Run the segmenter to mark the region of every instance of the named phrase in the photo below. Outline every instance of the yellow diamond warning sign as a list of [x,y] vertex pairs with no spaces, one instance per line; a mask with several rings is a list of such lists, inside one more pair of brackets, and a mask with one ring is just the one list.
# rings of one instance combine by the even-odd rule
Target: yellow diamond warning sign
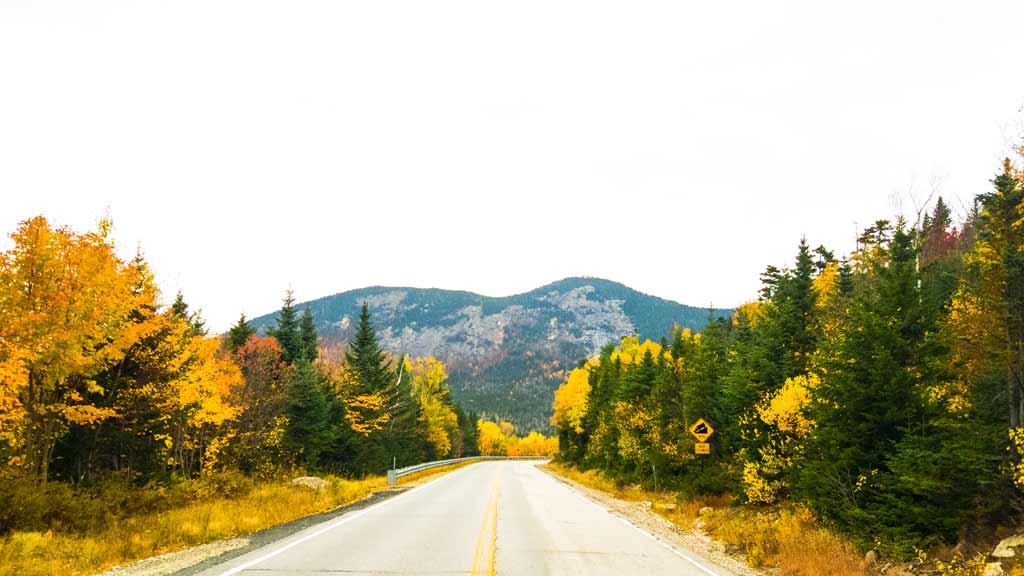
[[692,433],[699,443],[704,443],[714,432],[714,428],[702,418],[696,421],[688,430]]
[[699,455],[704,454],[710,454],[710,444],[701,442],[697,442],[699,443],[695,443],[695,453]]

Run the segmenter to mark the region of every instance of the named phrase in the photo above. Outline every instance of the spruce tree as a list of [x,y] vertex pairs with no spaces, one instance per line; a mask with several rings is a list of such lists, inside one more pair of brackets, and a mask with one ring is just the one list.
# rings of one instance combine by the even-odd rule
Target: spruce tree
[[201,316],[201,311],[190,312],[188,304],[184,300],[182,292],[178,291],[175,300],[170,309],[171,315],[182,319],[188,323],[190,336],[207,336],[207,330],[205,326],[205,322]]
[[312,364],[301,359],[297,362],[287,390],[286,409],[288,420],[286,435],[287,446],[296,454],[299,460],[307,466],[315,466],[321,453],[330,444],[330,430],[328,424],[328,405],[322,377]]
[[[357,334],[350,342],[345,355],[347,364],[355,379],[355,389],[351,392],[357,395],[380,395],[385,403],[380,409],[364,409],[361,416],[366,421],[374,421],[388,413],[394,419],[397,397],[401,387],[396,385],[396,372],[391,369],[386,355],[379,345],[371,323],[368,306],[363,302]],[[391,465],[392,459],[401,456],[393,450],[400,449],[391,440],[395,428],[391,428],[369,434],[360,439],[360,449],[354,467],[362,473],[380,473]],[[402,457],[408,456],[403,452]]]
[[270,331],[270,335],[274,337],[282,347],[282,359],[287,363],[291,364],[302,358],[302,343],[300,338],[297,314],[295,310],[293,293],[290,288],[287,292],[277,319],[277,325]]
[[457,403],[454,407],[461,436],[461,451],[459,455],[461,457],[475,456],[479,454],[478,447],[478,441],[477,416],[473,413],[467,414]]
[[252,328],[248,322],[245,314],[243,313],[235,325],[230,328],[226,336],[225,341],[226,345],[231,353],[235,353],[242,346],[248,341],[249,337],[257,332]]
[[814,261],[805,238],[799,244],[795,268],[785,275],[784,281],[780,283],[778,292],[775,300],[778,312],[777,326],[784,348],[784,377],[791,377],[805,372],[807,360],[816,347],[816,341],[812,328],[812,318],[816,297],[812,285],[815,269]]
[[1021,427],[1024,423],[1024,226],[1020,215],[1024,212],[1024,187],[1014,173],[1012,164],[1006,159],[1003,168],[1003,172],[993,180],[995,191],[980,196],[981,206],[979,241],[988,248],[989,254],[984,263],[975,265],[982,277],[990,278],[989,282],[996,293],[988,297],[1005,317],[1005,398],[1008,408],[1008,423],[1011,428]]
[[307,304],[300,322],[299,331],[299,336],[302,346],[302,355],[305,360],[312,362],[316,360],[318,356],[318,337],[313,317],[309,306]]
[[412,391],[412,375],[402,369],[404,365],[404,357],[397,362],[400,367],[399,374],[390,378],[397,383],[388,387],[387,405],[390,412],[390,419],[384,433],[384,444],[386,453],[399,463],[412,464],[437,459],[434,449],[426,440],[427,434],[422,416],[422,406]]
[[380,348],[371,322],[367,304],[363,302],[361,311],[359,327],[356,336],[350,343],[345,355],[346,362],[356,375],[361,393],[368,393],[386,392],[393,384],[393,375],[384,351]]

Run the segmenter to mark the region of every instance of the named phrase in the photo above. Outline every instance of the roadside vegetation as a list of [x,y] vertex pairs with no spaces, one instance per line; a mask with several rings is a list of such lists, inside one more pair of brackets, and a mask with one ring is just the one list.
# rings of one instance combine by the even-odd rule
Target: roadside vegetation
[[[785,574],[845,573],[850,551],[882,558],[873,569],[915,560],[918,572],[961,573],[986,564],[987,553],[1000,538],[1020,529],[1024,458],[1024,172],[1008,159],[995,175],[992,190],[979,196],[957,216],[941,197],[920,208],[914,219],[879,220],[862,231],[856,251],[845,258],[801,240],[792,267],[766,267],[759,298],[738,308],[729,318],[711,317],[701,333],[677,329],[658,342],[629,337],[580,363],[554,395],[552,424],[559,430],[560,461],[579,470],[600,472],[605,482],[669,490],[685,503],[729,496],[736,508],[717,507],[701,524],[720,540],[743,547],[753,565],[777,565]],[[840,567],[787,568],[784,563],[815,555],[819,547]],[[703,440],[689,430],[702,418],[714,431]]]
[[27,482],[4,485],[0,508],[6,516],[17,515],[19,528],[0,540],[0,575],[17,575],[90,574],[109,567],[226,538],[244,535],[361,500],[386,486],[386,479],[377,476],[355,481],[327,475],[325,487],[319,490],[292,485],[287,481],[257,481],[236,472],[210,474],[201,479],[162,486],[135,487],[112,479],[90,489],[77,490],[66,484],[53,482],[41,487]]

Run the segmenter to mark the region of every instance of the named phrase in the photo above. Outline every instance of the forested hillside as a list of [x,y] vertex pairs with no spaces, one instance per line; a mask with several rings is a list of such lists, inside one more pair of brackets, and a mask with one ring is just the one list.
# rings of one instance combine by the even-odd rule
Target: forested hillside
[[[793,501],[856,541],[862,549],[878,548],[887,557],[907,558],[931,546],[983,540],[1020,521],[1020,491],[1024,484],[1024,178],[1020,165],[1007,161],[995,176],[991,190],[978,196],[959,220],[940,197],[913,219],[880,220],[862,231],[856,250],[846,258],[802,240],[789,267],[766,267],[759,297],[700,331],[674,330],[665,344],[630,337],[607,347],[571,373],[555,395],[552,422],[559,430],[561,458],[580,467],[599,470],[623,480],[650,482],[654,466],[661,482],[689,495],[730,493],[751,506],[777,506]],[[698,438],[688,429],[703,417],[714,430],[698,454]]]
[[[309,309],[326,348],[344,346],[353,336],[361,304],[367,303],[379,326],[381,346],[393,353],[435,357],[443,361],[450,371],[453,398],[467,409],[495,418],[509,420],[523,430],[549,430],[551,393],[579,361],[596,353],[606,344],[635,333],[655,339],[669,332],[674,325],[699,330],[713,317],[730,315],[730,310],[690,307],[635,291],[619,283],[596,278],[568,278],[523,294],[496,299],[468,292],[432,289],[375,287],[354,290],[297,305]],[[253,327],[266,331],[276,320],[276,313],[252,319]]]

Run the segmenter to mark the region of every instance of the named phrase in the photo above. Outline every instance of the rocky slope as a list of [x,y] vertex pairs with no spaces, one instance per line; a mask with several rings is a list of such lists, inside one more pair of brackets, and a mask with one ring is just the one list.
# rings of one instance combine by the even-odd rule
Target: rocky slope
[[[467,292],[436,289],[369,287],[321,298],[308,303],[322,338],[328,346],[342,344],[352,335],[362,301],[368,303],[383,346],[392,352],[440,358],[449,366],[453,397],[467,409],[511,420],[522,430],[547,430],[553,391],[579,361],[598,352],[606,344],[635,333],[655,340],[668,334],[673,324],[700,330],[710,315],[728,315],[728,310],[691,307],[638,292],[621,284],[597,278],[569,278],[520,295],[494,298]],[[274,323],[276,313],[253,319],[253,326],[262,332]]]

